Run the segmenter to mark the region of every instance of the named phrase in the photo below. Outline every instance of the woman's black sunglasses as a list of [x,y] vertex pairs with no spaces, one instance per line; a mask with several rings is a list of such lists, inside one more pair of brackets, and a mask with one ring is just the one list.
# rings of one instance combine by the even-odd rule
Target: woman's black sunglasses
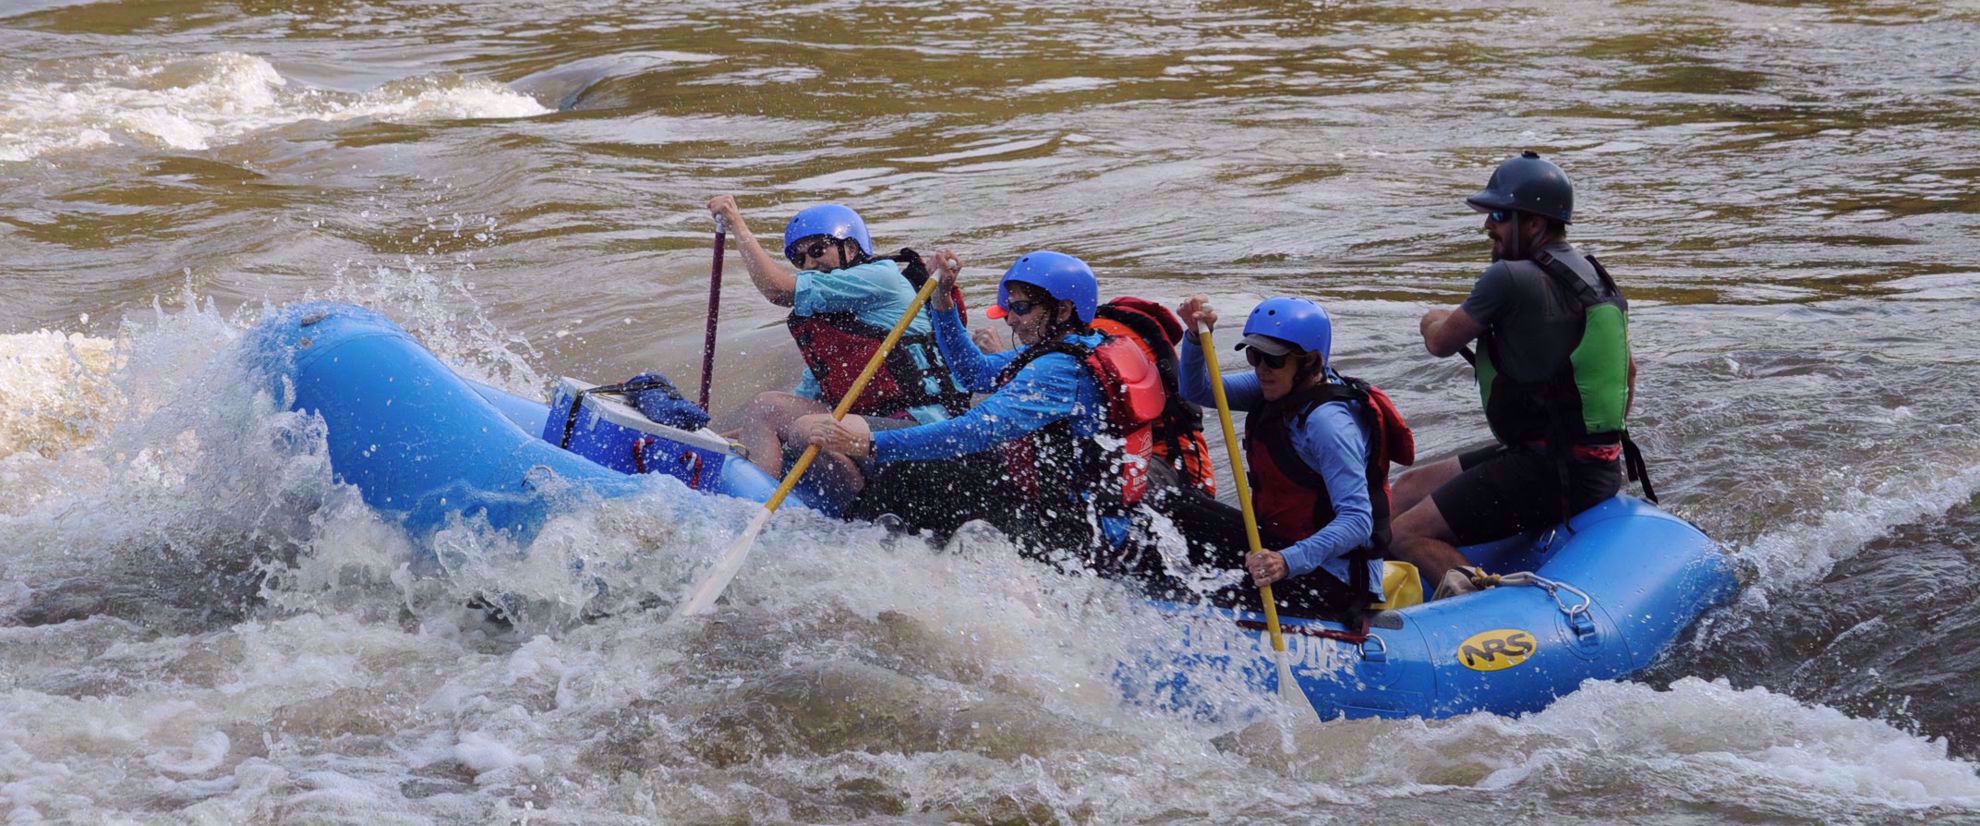
[[1300,354],[1290,353],[1275,355],[1266,354],[1253,347],[1248,347],[1245,352],[1248,363],[1254,367],[1264,366],[1270,369],[1282,369],[1290,359],[1294,358]]
[[797,245],[793,246],[787,257],[794,265],[801,266],[807,261],[821,258],[829,247],[828,243],[831,239],[822,236],[811,239],[799,241]]

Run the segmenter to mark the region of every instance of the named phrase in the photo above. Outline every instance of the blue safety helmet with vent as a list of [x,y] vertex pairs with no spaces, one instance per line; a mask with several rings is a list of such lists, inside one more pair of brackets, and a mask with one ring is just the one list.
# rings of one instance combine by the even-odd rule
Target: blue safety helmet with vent
[[1323,363],[1329,359],[1331,343],[1331,321],[1329,315],[1320,305],[1308,299],[1295,297],[1274,297],[1258,304],[1251,313],[1243,330],[1244,336],[1235,349],[1253,348],[1273,357],[1293,352],[1309,352],[1321,354]]
[[[1021,257],[1007,271],[1000,282],[997,303],[997,309],[1007,310],[1010,299],[1009,286],[1013,283],[1028,284],[1042,290],[1055,299],[1073,303],[1075,315],[1082,324],[1090,324],[1095,317],[1098,305],[1098,285],[1096,276],[1088,265],[1077,257],[1051,251],[1036,251]],[[992,317],[1001,317],[1001,312]]]
[[873,244],[865,223],[855,211],[841,204],[821,204],[801,210],[787,225],[784,235],[784,252],[787,259],[795,258],[798,242],[809,238],[820,237],[854,241],[863,258],[873,256]]

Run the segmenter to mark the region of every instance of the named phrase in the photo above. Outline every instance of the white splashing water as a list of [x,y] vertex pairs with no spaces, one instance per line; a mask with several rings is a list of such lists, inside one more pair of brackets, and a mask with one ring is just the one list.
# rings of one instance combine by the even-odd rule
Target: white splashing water
[[1663,692],[1635,683],[1592,682],[1541,712],[1516,719],[1477,714],[1441,723],[1382,732],[1368,744],[1372,762],[1359,770],[1370,780],[1423,783],[1427,780],[1487,790],[1517,789],[1526,794],[1551,788],[1566,791],[1625,778],[1650,788],[1669,790],[1687,800],[1786,812],[1805,805],[1818,812],[1839,801],[1905,810],[1942,806],[1980,806],[1980,780],[1972,763],[1948,758],[1945,740],[1925,740],[1880,721],[1857,719],[1762,689],[1736,690],[1723,681],[1709,682],[1687,678]]
[[[454,581],[411,577],[408,541],[330,476],[316,422],[280,410],[230,358],[252,310],[231,317],[188,299],[189,308],[127,324],[113,341],[50,333],[0,338],[0,381],[47,411],[93,410],[86,429],[68,412],[21,419],[0,471],[41,480],[37,495],[0,511],[11,549],[0,596],[0,810],[13,820],[509,820],[848,820],[922,812],[968,819],[1132,820],[1187,815],[1299,820],[1384,799],[1428,817],[1453,793],[1572,799],[1588,790],[1765,818],[1833,811],[1869,817],[1980,806],[1980,778],[1940,742],[1766,692],[1686,679],[1661,692],[1642,685],[1594,683],[1537,715],[1297,726],[1290,758],[1277,722],[1257,723],[1220,745],[1223,728],[1119,703],[1111,668],[1122,653],[1161,644],[1174,629],[1118,585],[1023,563],[995,533],[965,532],[945,547],[796,510],[777,518],[715,621],[672,628],[660,621],[682,584],[733,537],[755,507],[658,484],[648,495],[573,508],[552,519],[528,551],[466,523],[439,538],[472,561]],[[409,268],[340,286],[345,294],[395,302],[486,366],[517,356],[485,319],[417,307],[437,276]],[[495,629],[462,605],[471,594],[500,592],[523,606],[518,633]],[[20,625],[25,609],[81,602],[68,622]],[[1228,692],[1230,709],[1260,701]]]
[[[302,300],[329,300],[361,305],[387,314],[460,375],[529,398],[543,398],[549,382],[529,363],[538,353],[523,336],[506,333],[490,320],[473,297],[474,263],[459,256],[450,261],[420,260],[407,255],[394,264],[346,262],[334,271],[335,284],[321,291],[308,291]],[[493,236],[498,222],[487,216],[472,224],[456,216],[453,232]]]
[[0,335],[0,459],[24,451],[51,457],[86,441],[96,431],[97,412],[112,401],[116,393],[107,378],[116,360],[111,341],[105,339],[46,330],[23,334]]
[[1820,580],[1837,564],[1895,527],[1938,516],[1980,494],[1980,463],[1961,465],[1957,456],[1947,456],[1948,461],[1923,464],[1912,473],[1881,482],[1869,490],[1845,490],[1823,504],[1815,521],[1787,526],[1763,534],[1739,551],[1739,556],[1759,566],[1762,588],[1777,593]]
[[410,78],[359,94],[298,87],[262,58],[233,51],[191,56],[132,56],[73,63],[37,64],[0,77],[0,162],[29,160],[47,155],[117,145],[179,150],[208,150],[256,131],[307,120],[337,121],[367,118],[398,122],[438,119],[519,118],[550,112],[530,97],[493,81],[449,75]]

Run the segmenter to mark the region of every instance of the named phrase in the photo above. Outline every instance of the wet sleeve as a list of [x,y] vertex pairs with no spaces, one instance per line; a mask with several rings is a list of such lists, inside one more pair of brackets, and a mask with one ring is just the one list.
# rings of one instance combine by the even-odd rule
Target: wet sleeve
[[1367,487],[1367,440],[1352,410],[1344,403],[1325,403],[1303,419],[1292,436],[1296,453],[1324,477],[1336,517],[1310,536],[1282,550],[1291,576],[1306,575],[1330,560],[1342,557],[1371,541],[1373,524],[1372,506]]
[[953,307],[948,310],[930,310],[938,347],[953,377],[966,389],[973,393],[988,393],[996,389],[995,378],[1016,356],[1018,351],[987,354],[974,342],[963,323],[960,311]]
[[933,424],[875,433],[873,437],[873,459],[878,463],[953,458],[980,452],[1023,437],[1073,415],[1079,399],[1092,397],[1092,392],[1081,394],[1083,370],[1071,356],[1057,352],[1040,358],[1025,367],[1012,381],[961,416]]
[[1512,302],[1513,283],[1511,269],[1503,262],[1494,262],[1481,275],[1461,307],[1473,320],[1488,326],[1498,323]]
[[802,316],[841,312],[857,312],[873,305],[893,299],[891,288],[862,272],[841,271],[830,276],[813,271],[804,271],[797,274],[792,306],[792,313]]
[[[1209,410],[1215,410],[1214,392],[1207,375],[1207,365],[1198,340],[1193,337],[1185,336],[1180,355],[1179,389],[1184,398]],[[1227,399],[1234,410],[1249,412],[1257,410],[1264,402],[1257,376],[1252,372],[1225,373],[1223,379]]]

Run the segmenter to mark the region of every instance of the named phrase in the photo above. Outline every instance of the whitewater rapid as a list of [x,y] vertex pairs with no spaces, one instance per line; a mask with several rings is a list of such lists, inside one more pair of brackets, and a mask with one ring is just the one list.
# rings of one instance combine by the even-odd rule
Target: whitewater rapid
[[[1283,819],[1372,797],[1410,805],[1506,794],[1545,796],[1626,785],[1653,807],[1679,803],[1731,815],[1935,813],[1980,805],[1980,778],[1939,741],[1762,690],[1685,678],[1667,686],[1592,683],[1543,712],[1515,719],[1476,714],[1448,721],[1289,722],[1234,684],[1214,688],[1228,712],[1266,716],[1252,726],[1220,727],[1119,702],[1113,663],[1168,632],[1162,619],[1118,586],[1022,563],[995,533],[966,532],[946,546],[797,512],[778,519],[723,612],[707,625],[662,622],[681,585],[740,529],[755,505],[665,490],[559,514],[528,549],[466,523],[434,540],[472,563],[451,578],[413,577],[411,543],[332,477],[312,418],[280,410],[237,365],[235,343],[261,307],[227,313],[184,295],[173,306],[135,315],[108,337],[46,332],[0,336],[10,422],[0,456],[0,530],[12,548],[1,589],[0,804],[15,819],[84,817],[493,819],[835,819],[859,812],[947,811],[969,818],[1139,819],[1176,811]],[[514,630],[491,625],[464,603],[495,588],[521,599]],[[413,312],[461,340],[478,339],[474,313],[427,307]],[[1744,550],[1749,564],[1768,564],[1785,533]],[[608,596],[570,574],[577,560],[610,585]],[[383,277],[345,290],[393,292]]]
[[146,55],[113,59],[43,62],[0,74],[0,162],[19,161],[114,146],[172,150],[207,150],[253,133],[305,121],[335,122],[366,118],[384,122],[532,117],[552,111],[531,98],[497,82],[451,74],[411,77],[357,93],[311,87],[288,79],[263,57],[237,52],[193,55]]

